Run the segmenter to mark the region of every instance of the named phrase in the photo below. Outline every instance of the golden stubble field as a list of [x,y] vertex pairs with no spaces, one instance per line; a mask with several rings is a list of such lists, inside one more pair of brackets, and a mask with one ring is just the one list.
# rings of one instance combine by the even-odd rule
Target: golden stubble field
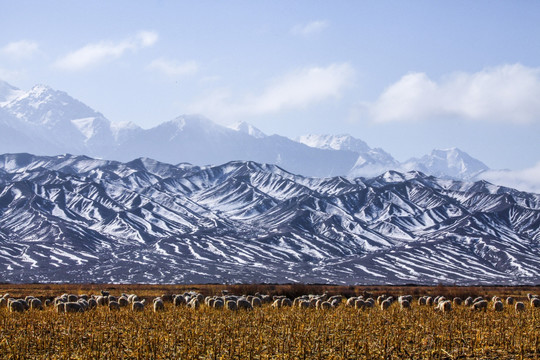
[[[151,301],[156,296],[194,290],[207,295],[220,294],[224,288],[237,295],[259,292],[263,293],[296,296],[301,293],[321,293],[325,291],[332,294],[377,296],[381,294],[397,295],[410,294],[414,296],[411,309],[401,309],[397,302],[384,311],[377,307],[361,310],[348,307],[343,303],[338,308],[326,310],[291,308],[274,308],[268,305],[248,311],[243,310],[235,311],[211,308],[203,304],[197,310],[165,302],[165,311],[154,313],[148,304],[144,312],[132,312],[128,307],[112,313],[106,306],[82,313],[58,314],[52,307],[12,314],[5,308],[0,309],[0,357],[14,359],[288,359],[540,359],[540,308],[532,308],[526,298],[526,292],[540,293],[539,288],[524,288],[384,287],[279,286],[257,285],[235,286],[216,285],[196,286],[94,285],[0,285],[1,294],[8,292],[14,297],[33,295],[43,298],[67,293],[80,294],[98,294],[100,289],[109,289],[114,296],[123,293],[136,293]],[[469,295],[489,297],[496,295],[503,297],[511,295],[527,304],[524,312],[516,313],[513,306],[505,306],[503,311],[471,311],[469,307],[455,305],[449,313],[436,312],[433,307],[417,305],[417,297],[426,294],[465,297]]]

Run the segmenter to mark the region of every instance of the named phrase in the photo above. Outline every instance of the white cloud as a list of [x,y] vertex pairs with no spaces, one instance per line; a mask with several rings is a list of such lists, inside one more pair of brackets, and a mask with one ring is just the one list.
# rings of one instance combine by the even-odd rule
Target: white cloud
[[26,59],[31,57],[39,51],[39,47],[37,43],[33,41],[21,40],[22,41],[11,42],[6,45],[0,49],[1,53],[15,59]]
[[295,35],[302,36],[307,36],[321,32],[329,26],[328,22],[324,20],[319,20],[317,21],[313,21],[309,23],[305,24],[298,24],[294,26],[291,30],[291,33]]
[[120,57],[127,51],[136,51],[142,48],[151,46],[158,40],[158,33],[149,31],[141,31],[135,36],[119,42],[103,41],[96,43],[92,43],[70,53],[56,61],[55,66],[62,69],[75,71],[84,69],[106,61],[109,61]]
[[340,97],[343,90],[351,84],[354,73],[352,66],[346,63],[334,64],[327,67],[312,67],[304,68],[277,79],[258,95],[247,95],[238,100],[233,100],[230,92],[226,90],[218,91],[209,97],[192,105],[190,111],[199,112],[222,118],[231,118],[237,116],[262,115],[276,113],[285,109],[302,108],[327,99]]
[[533,167],[522,170],[515,171],[503,170],[490,170],[479,175],[480,178],[495,184],[514,188],[523,191],[532,192],[540,194],[540,162]]
[[148,68],[159,71],[168,76],[183,76],[195,74],[199,68],[198,64],[194,61],[189,61],[181,63],[176,61],[159,58],[161,59],[156,59],[149,64]]
[[475,73],[456,73],[449,75],[438,81],[431,80],[425,73],[411,73],[404,76],[398,81],[387,88],[374,103],[364,103],[364,108],[371,119],[377,122],[410,121],[419,121],[449,117],[456,117],[467,120],[493,121],[515,123],[529,123],[540,120],[540,68],[531,68],[518,64],[514,64],[485,69]]

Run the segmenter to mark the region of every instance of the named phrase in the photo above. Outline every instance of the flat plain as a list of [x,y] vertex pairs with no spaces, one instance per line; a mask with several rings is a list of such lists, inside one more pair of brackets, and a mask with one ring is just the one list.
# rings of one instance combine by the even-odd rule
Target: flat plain
[[[428,359],[538,359],[540,355],[540,308],[532,307],[526,294],[540,294],[540,287],[366,286],[268,285],[122,285],[99,284],[0,284],[0,294],[9,293],[13,299],[32,295],[44,301],[63,294],[98,295],[104,289],[112,295],[135,294],[148,302],[143,312],[135,312],[128,306],[112,312],[105,306],[79,313],[58,313],[52,305],[40,310],[10,312],[4,305],[0,310],[0,358],[16,359],[96,359],[105,358],[128,359]],[[277,307],[267,304],[248,310],[217,309],[202,303],[196,309],[166,301],[164,311],[153,312],[153,298],[192,291],[207,296],[222,296],[222,290],[235,295],[263,294],[293,298],[306,294],[343,295],[343,300],[339,306],[328,309]],[[453,304],[450,312],[438,311],[435,306],[419,305],[418,298],[428,295],[445,297],[449,299],[481,296],[488,301],[488,309],[477,311],[468,306]],[[386,311],[376,302],[374,307],[357,309],[345,303],[351,296],[376,299],[382,295],[396,299],[405,294],[414,296],[409,308],[403,308],[397,300]],[[515,311],[515,306],[505,303],[508,296],[525,304],[525,311]],[[502,311],[494,311],[492,297],[499,296],[505,305]]]

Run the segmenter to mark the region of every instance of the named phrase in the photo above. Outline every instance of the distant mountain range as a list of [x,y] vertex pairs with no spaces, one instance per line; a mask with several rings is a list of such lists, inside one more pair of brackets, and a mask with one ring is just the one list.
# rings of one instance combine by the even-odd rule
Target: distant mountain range
[[23,91],[0,80],[0,153],[11,153],[26,152],[44,155],[52,155],[68,153],[124,161],[140,157],[149,157],[163,162],[174,163],[184,162],[196,165],[220,164],[234,160],[241,160],[275,164],[293,173],[308,176],[345,176],[353,178],[359,176],[376,176],[388,170],[406,171],[417,170],[424,173],[453,179],[470,180],[489,168],[459,149],[437,150],[426,156],[400,163],[382,149],[369,147],[365,142],[348,135],[306,135],[294,140],[278,135],[268,136],[248,123],[241,123],[228,127],[221,126],[201,116],[185,115],[163,123],[150,129],[143,129],[132,123],[113,123],[96,111],[65,93],[39,84],[28,91]]
[[[172,165],[141,157],[126,163],[69,155],[47,157],[24,154],[0,155],[0,279],[12,282],[138,282],[165,283],[306,282],[352,284],[401,284],[408,283],[507,284],[540,283],[540,196],[493,185],[485,182],[466,182],[436,178],[416,171],[404,173],[389,171],[377,177],[348,179],[342,177],[316,178],[292,174],[277,166],[247,161],[234,161],[219,165],[202,167],[185,164]],[[192,123],[180,119],[164,125],[178,130],[178,134],[170,132],[169,137],[181,136]],[[167,133],[158,127],[154,133],[157,139]],[[212,134],[223,128],[208,123]]]

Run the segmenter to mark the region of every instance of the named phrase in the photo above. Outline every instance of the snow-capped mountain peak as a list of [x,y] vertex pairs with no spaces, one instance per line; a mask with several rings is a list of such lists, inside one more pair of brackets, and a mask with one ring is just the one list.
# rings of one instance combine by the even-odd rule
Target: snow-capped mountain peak
[[265,134],[260,130],[251,124],[248,123],[244,121],[241,121],[228,126],[228,128],[229,128],[236,131],[244,133],[256,138],[263,138],[267,136],[266,134]]
[[472,179],[484,171],[489,169],[485,164],[459,149],[454,147],[446,149],[435,149],[428,155],[426,155],[419,159],[414,158],[409,160],[403,164],[403,168],[407,170],[415,169],[440,177],[449,177],[457,179]]
[[335,135],[324,135],[308,134],[300,136],[296,140],[299,142],[311,147],[323,149],[342,150],[352,151],[359,153],[363,153],[372,149],[363,141],[347,134]]

